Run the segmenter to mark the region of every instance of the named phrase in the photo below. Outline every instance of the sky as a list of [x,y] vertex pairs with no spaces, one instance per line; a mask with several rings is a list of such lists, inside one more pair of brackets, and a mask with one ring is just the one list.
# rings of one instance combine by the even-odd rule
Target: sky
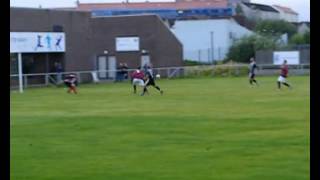
[[[252,3],[258,3],[270,5],[274,5],[273,4],[285,6],[292,8],[295,11],[299,13],[299,20],[302,21],[310,21],[310,0],[251,0]],[[10,0],[10,6],[21,7],[38,7],[41,5],[42,8],[63,7],[75,7],[76,3],[75,4],[76,0]],[[126,0],[80,0],[81,3],[88,3],[111,2],[121,2]],[[175,0],[148,0],[150,2],[172,2]],[[145,2],[146,0],[129,0],[129,2]]]

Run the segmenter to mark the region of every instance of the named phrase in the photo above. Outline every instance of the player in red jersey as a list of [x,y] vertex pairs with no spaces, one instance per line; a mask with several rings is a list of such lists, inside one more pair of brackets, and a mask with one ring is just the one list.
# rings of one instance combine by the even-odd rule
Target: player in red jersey
[[277,82],[279,90],[281,88],[281,84],[282,84],[290,88],[291,89],[292,87],[288,84],[286,79],[288,76],[288,69],[287,60],[284,60],[284,61],[281,67],[281,72]]
[[145,75],[144,75],[143,71],[140,70],[140,67],[138,67],[131,75],[131,79],[134,91],[135,94],[136,92],[137,85],[143,87],[145,86],[144,79]]

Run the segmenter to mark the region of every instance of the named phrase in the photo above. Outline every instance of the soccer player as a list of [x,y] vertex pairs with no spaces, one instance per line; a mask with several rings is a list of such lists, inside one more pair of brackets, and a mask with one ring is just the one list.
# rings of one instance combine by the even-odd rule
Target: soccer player
[[68,74],[64,80],[65,85],[69,88],[67,92],[69,93],[74,92],[72,93],[77,94],[77,91],[76,86],[78,85],[77,78],[75,74],[69,74],[69,76]]
[[131,75],[132,83],[134,91],[135,94],[136,92],[137,85],[140,86],[144,87],[145,86],[144,79],[145,75],[144,75],[143,71],[140,70],[140,67],[138,67]]
[[284,60],[284,61],[281,67],[281,72],[277,82],[278,86],[278,90],[279,89],[281,88],[281,84],[285,85],[286,86],[291,89],[293,88],[287,83],[286,79],[288,75],[288,69],[287,60]]
[[145,83],[144,90],[142,94],[141,93],[142,97],[145,93],[146,91],[147,93],[147,87],[151,85],[152,86],[157,89],[160,93],[162,96],[163,92],[160,88],[160,87],[155,84],[154,75],[153,77],[153,72],[150,66],[149,67],[148,65],[146,74],[145,79],[146,80]]
[[255,74],[256,70],[258,67],[256,64],[256,63],[253,57],[251,58],[250,58],[249,73],[249,82],[252,86],[253,85],[253,81],[256,85],[259,85],[257,81],[255,79]]

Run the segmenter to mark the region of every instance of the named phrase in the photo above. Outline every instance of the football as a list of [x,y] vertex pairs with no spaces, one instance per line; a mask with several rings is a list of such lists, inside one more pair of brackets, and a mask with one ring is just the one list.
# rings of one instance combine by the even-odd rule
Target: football
[[160,79],[158,78],[160,78],[160,74],[156,74],[156,78]]

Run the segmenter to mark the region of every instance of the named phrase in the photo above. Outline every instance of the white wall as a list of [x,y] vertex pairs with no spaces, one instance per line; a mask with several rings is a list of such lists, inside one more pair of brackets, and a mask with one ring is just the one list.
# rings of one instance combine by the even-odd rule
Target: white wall
[[[183,53],[184,59],[194,60],[209,63],[213,60],[223,60],[233,42],[232,37],[239,38],[245,35],[253,34],[252,32],[243,27],[238,24],[232,19],[211,19],[207,20],[194,20],[176,21],[174,26],[172,27],[172,31],[183,45]],[[212,52],[211,43],[212,41],[214,49]],[[211,32],[214,32],[212,37]]]

